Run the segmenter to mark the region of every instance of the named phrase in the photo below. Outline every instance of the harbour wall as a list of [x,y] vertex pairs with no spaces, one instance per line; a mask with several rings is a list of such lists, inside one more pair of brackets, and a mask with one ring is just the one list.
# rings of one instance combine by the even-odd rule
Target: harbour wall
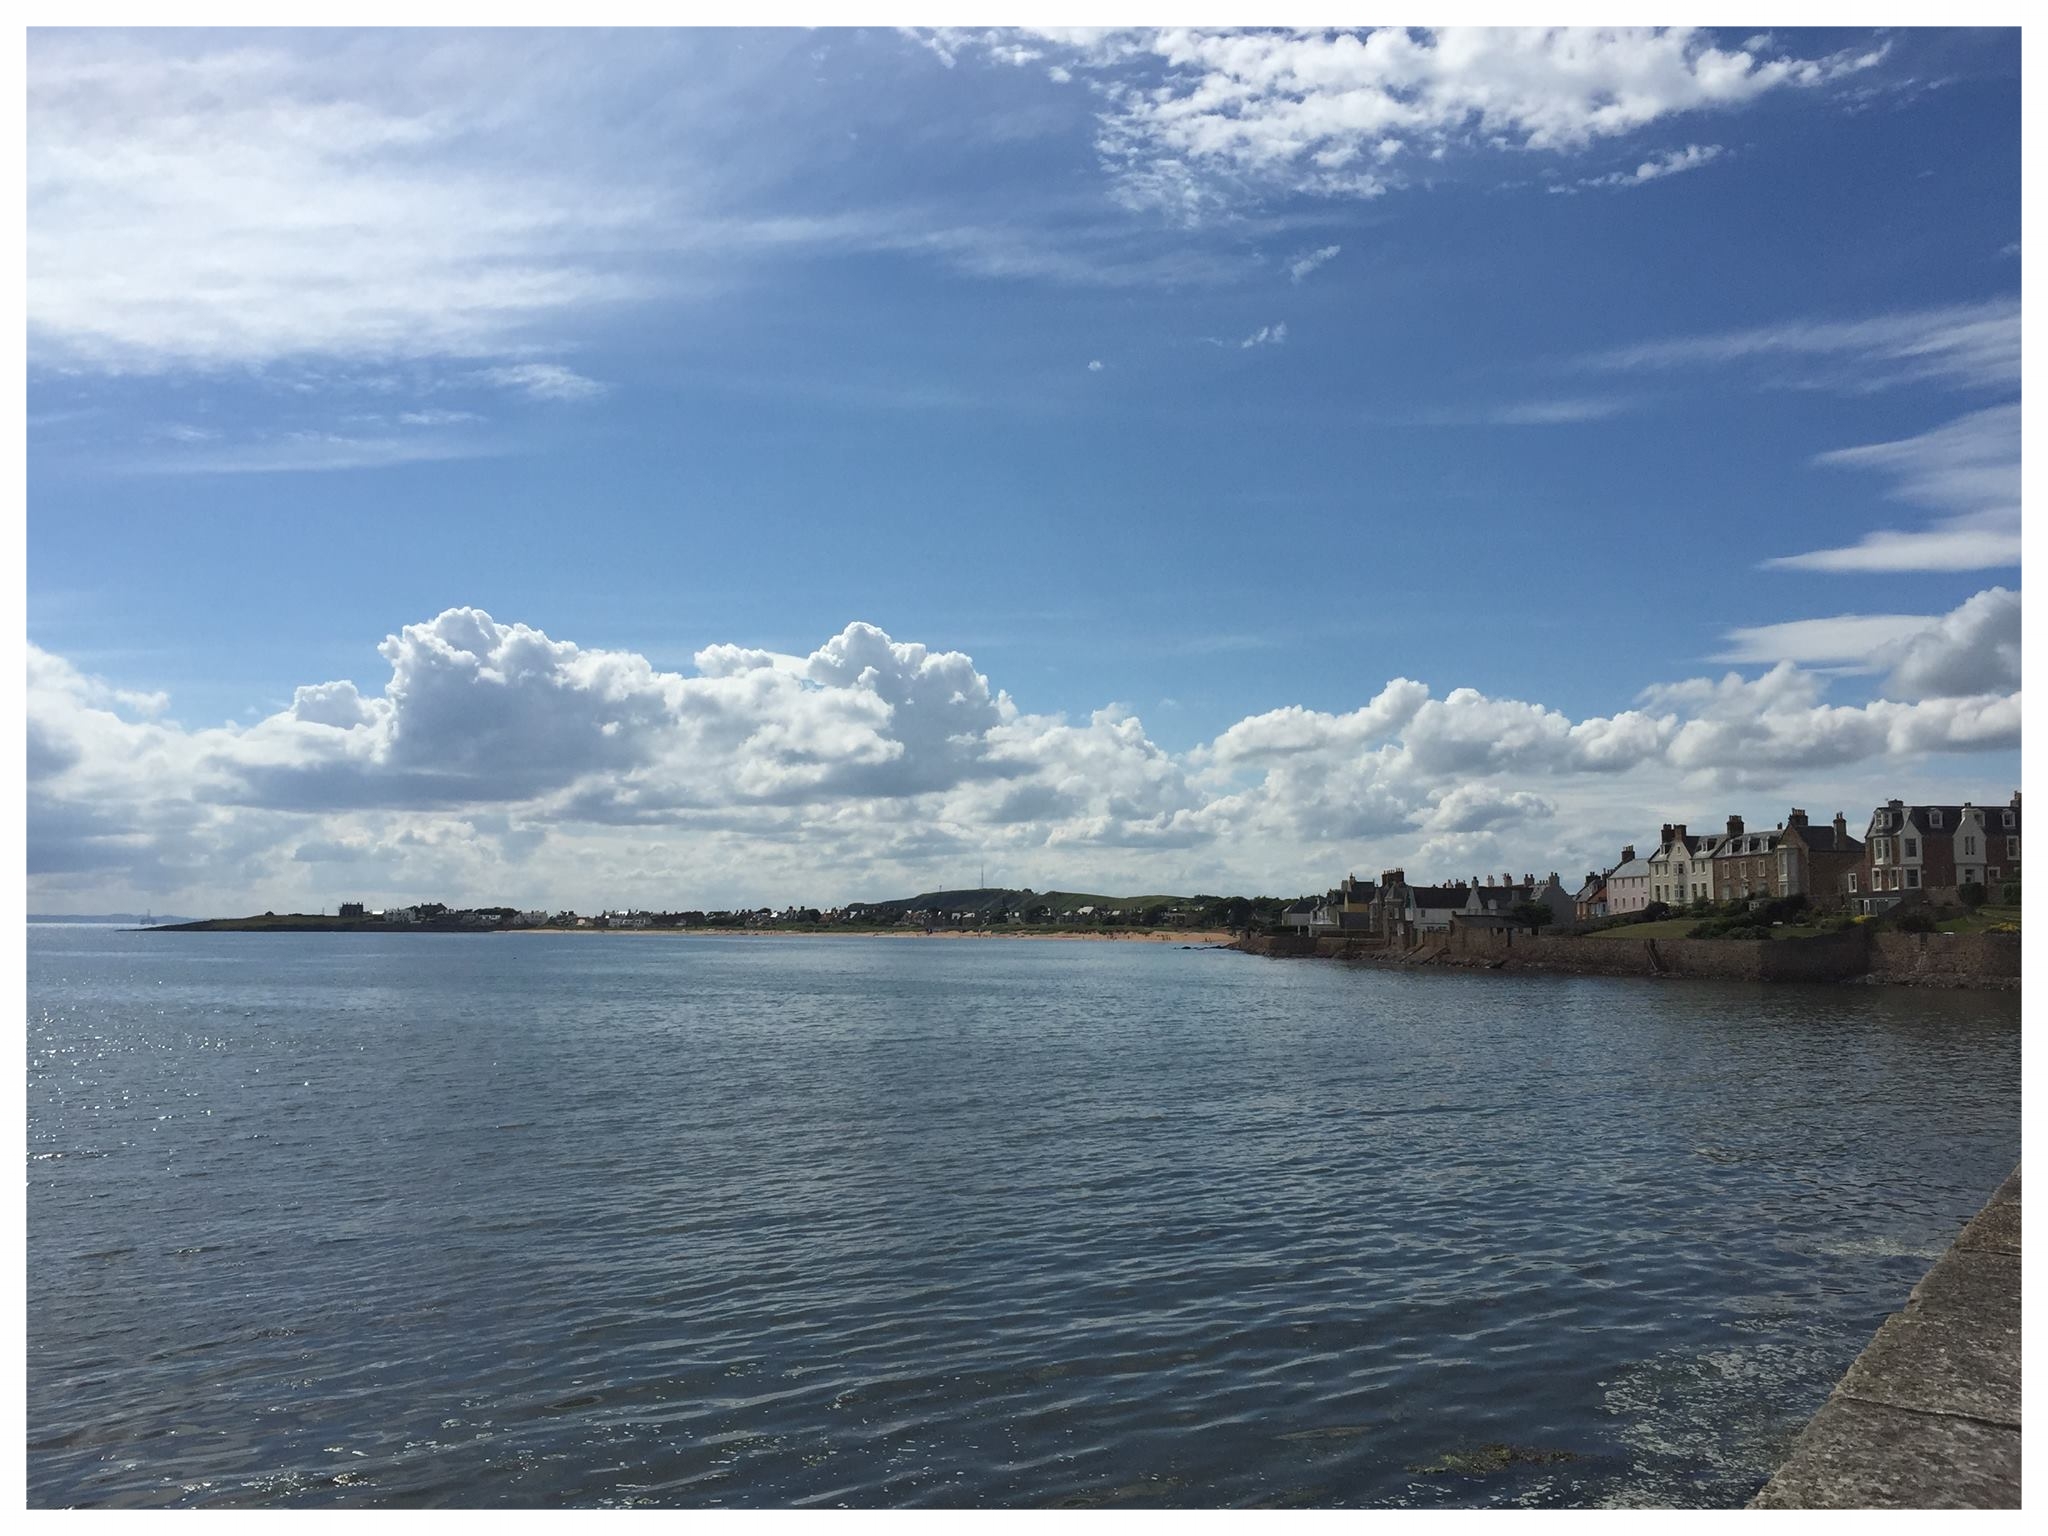
[[1426,936],[1409,945],[1349,936],[1247,935],[1235,947],[1264,956],[1333,958],[1390,966],[1437,966],[1638,977],[1661,976],[1745,981],[1870,982],[1938,987],[2016,989],[2021,969],[2018,935],[1873,933],[1864,926],[1805,938],[1762,940],[1601,937],[1531,933],[1504,928],[1456,926],[1446,934]]

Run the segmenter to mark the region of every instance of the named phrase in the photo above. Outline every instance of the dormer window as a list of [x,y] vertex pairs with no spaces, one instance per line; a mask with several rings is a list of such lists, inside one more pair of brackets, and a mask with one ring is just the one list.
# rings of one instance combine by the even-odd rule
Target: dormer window
[[2014,811],[2007,810],[2002,813],[2002,823],[2004,827],[2011,828],[2015,826],[2016,822],[2016,817]]
[[1930,810],[1929,815],[1930,825],[1937,828],[1943,826],[1943,819],[1942,812],[1938,810]]

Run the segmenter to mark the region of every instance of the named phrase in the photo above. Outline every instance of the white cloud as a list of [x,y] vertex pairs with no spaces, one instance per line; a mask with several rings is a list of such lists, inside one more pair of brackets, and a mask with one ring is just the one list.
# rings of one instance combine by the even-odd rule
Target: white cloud
[[1554,192],[1565,192],[1583,188],[1626,189],[1704,166],[1720,158],[1727,151],[1720,145],[1687,145],[1682,149],[1670,151],[1643,161],[1632,172],[1618,172],[1580,180],[1568,187],[1556,186],[1549,189]]
[[1237,344],[1240,349],[1250,349],[1263,346],[1284,344],[1287,338],[1287,325],[1283,322],[1275,324],[1263,326],[1241,340]]
[[531,399],[547,401],[573,401],[593,398],[607,391],[607,385],[579,374],[558,363],[521,363],[498,366],[478,371],[475,376],[481,383],[521,393]]
[[[1363,31],[1211,31],[1183,28],[1038,36],[1068,67],[1095,71],[1106,104],[1096,145],[1124,200],[1192,222],[1242,196],[1274,192],[1370,198],[1403,184],[1400,162],[1407,157],[1441,160],[1446,150],[1569,153],[1684,115],[1736,109],[1771,91],[1818,86],[1870,67],[1884,57],[1885,45],[1815,58],[1726,46],[1697,29],[1459,28],[1436,30],[1384,27]],[[953,34],[947,47],[997,46],[1009,34]]]
[[1340,254],[1342,247],[1337,244],[1330,244],[1303,253],[1290,261],[1287,268],[1291,282],[1298,285],[1320,267]]
[[481,422],[485,419],[477,413],[463,410],[439,409],[425,409],[401,413],[398,417],[399,424],[416,427],[433,427]]
[[521,39],[357,37],[312,48],[282,35],[44,32],[30,38],[28,80],[28,331],[31,361],[115,373],[260,365],[307,356],[420,359],[518,354],[558,315],[632,296],[639,286],[612,263],[580,254],[647,226],[647,201],[610,178],[588,176],[571,151],[521,127],[507,105],[536,78],[520,66]]
[[1089,372],[1099,372],[1103,371],[1105,365],[1099,360],[1092,360],[1086,365]]
[[2021,410],[2016,403],[1975,412],[1908,439],[1832,451],[1815,460],[1825,466],[1877,472],[1892,477],[1894,499],[1946,514],[1924,530],[1873,532],[1855,544],[1771,559],[1768,566],[1842,572],[1901,571],[1961,571],[2018,565],[2021,552],[2020,462]]
[[1865,615],[1849,614],[1733,629],[1725,635],[1726,649],[1709,659],[1719,662],[1742,664],[1792,662],[1803,665],[1847,663],[1868,665],[1873,654],[1892,644],[1922,633],[1938,621],[1933,616],[1889,614]]
[[1829,704],[1827,679],[1783,661],[1756,677],[1693,678],[1647,690],[1636,707],[1579,720],[1538,703],[1396,679],[1348,713],[1285,707],[1243,719],[1184,755],[1162,749],[1131,712],[1111,705],[1080,721],[1024,713],[962,654],[899,641],[870,625],[852,624],[804,656],[727,644],[703,647],[689,672],[665,672],[634,652],[591,650],[473,609],[452,609],[386,639],[381,688],[339,680],[300,687],[287,707],[251,724],[190,729],[169,718],[163,696],[114,688],[33,647],[27,692],[31,890],[49,896],[122,888],[212,909],[336,899],[336,878],[359,894],[531,902],[825,900],[940,884],[946,862],[989,856],[1039,888],[1292,889],[1317,886],[1345,865],[1428,858],[1545,869],[1578,864],[1700,798],[1757,788],[1870,796],[1943,755],[2016,750],[2020,723],[2013,594],[1994,588],[1891,646],[1885,696],[1860,705]]
[[1907,700],[2003,692],[2019,689],[2021,673],[2021,600],[2018,592],[1996,586],[1975,595],[1951,613],[1881,649],[1879,655],[1891,671],[1886,690],[1890,696]]
[[1714,660],[1739,663],[1844,664],[1844,670],[1889,673],[1884,690],[1890,699],[1909,700],[2012,692],[2020,687],[2020,597],[2016,591],[1996,586],[1978,593],[1946,615],[1844,615],[1732,630],[1725,638],[1729,647]]
[[2020,375],[2020,306],[2017,299],[1997,299],[1982,303],[1886,314],[1853,321],[1795,320],[1708,335],[1673,338],[1604,351],[1582,359],[1585,365],[1605,370],[1632,371],[1757,364],[1778,368],[1782,379],[1863,393],[1914,381],[1999,389],[2017,387]]

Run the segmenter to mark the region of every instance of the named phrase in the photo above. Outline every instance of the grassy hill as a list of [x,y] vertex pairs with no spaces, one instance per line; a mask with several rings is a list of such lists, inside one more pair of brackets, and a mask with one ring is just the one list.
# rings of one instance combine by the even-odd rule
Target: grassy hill
[[974,912],[1000,919],[1012,911],[1032,913],[1049,908],[1057,918],[1069,917],[1084,907],[1137,911],[1156,906],[1172,907],[1192,905],[1193,898],[1173,895],[1111,896],[1089,893],[981,888],[924,892],[911,897],[862,904],[877,913],[895,917],[911,911],[928,910]]

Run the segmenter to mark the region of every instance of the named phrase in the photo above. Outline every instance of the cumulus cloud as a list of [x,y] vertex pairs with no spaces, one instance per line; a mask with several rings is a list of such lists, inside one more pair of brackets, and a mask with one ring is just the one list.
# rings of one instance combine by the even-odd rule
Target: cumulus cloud
[[1946,615],[1843,615],[1730,630],[1727,649],[1714,660],[1743,663],[1839,664],[1847,670],[1889,672],[1884,691],[1889,698],[1907,700],[2006,692],[2020,688],[2020,594],[2000,586],[1978,593]]
[[1879,649],[1878,655],[1891,669],[1885,692],[1892,697],[1908,700],[2012,692],[2020,687],[2021,649],[2021,600],[2018,592],[1996,586],[1975,595],[1951,613]]
[[1883,696],[1858,704],[1830,703],[1828,678],[1784,660],[1757,675],[1686,679],[1647,690],[1631,709],[1579,719],[1541,703],[1395,678],[1350,712],[1286,706],[1242,719],[1184,754],[1163,749],[1131,711],[1110,705],[1081,720],[1023,712],[959,651],[935,650],[855,622],[804,655],[729,644],[704,646],[688,672],[663,671],[638,653],[584,647],[473,608],[453,608],[385,639],[380,686],[337,679],[298,687],[287,706],[252,724],[189,728],[170,718],[163,695],[116,687],[32,646],[27,716],[32,889],[74,893],[104,882],[153,893],[262,892],[265,906],[345,880],[361,893],[557,902],[583,897],[712,882],[732,899],[829,900],[921,881],[947,860],[990,857],[1034,885],[1293,888],[1325,879],[1328,865],[1388,856],[1574,865],[1554,844],[1581,835],[1640,837],[1678,797],[1755,786],[1868,780],[1945,755],[2014,750],[2019,738],[2016,594],[1992,588],[1885,649]]
[[1765,563],[1777,567],[1831,571],[1958,571],[2018,565],[2020,557],[2020,406],[2013,404],[1975,412],[1912,438],[1827,452],[1815,461],[1823,466],[1873,472],[1892,478],[1892,498],[1946,514],[1923,530],[1876,530],[1855,544],[1776,558]]

